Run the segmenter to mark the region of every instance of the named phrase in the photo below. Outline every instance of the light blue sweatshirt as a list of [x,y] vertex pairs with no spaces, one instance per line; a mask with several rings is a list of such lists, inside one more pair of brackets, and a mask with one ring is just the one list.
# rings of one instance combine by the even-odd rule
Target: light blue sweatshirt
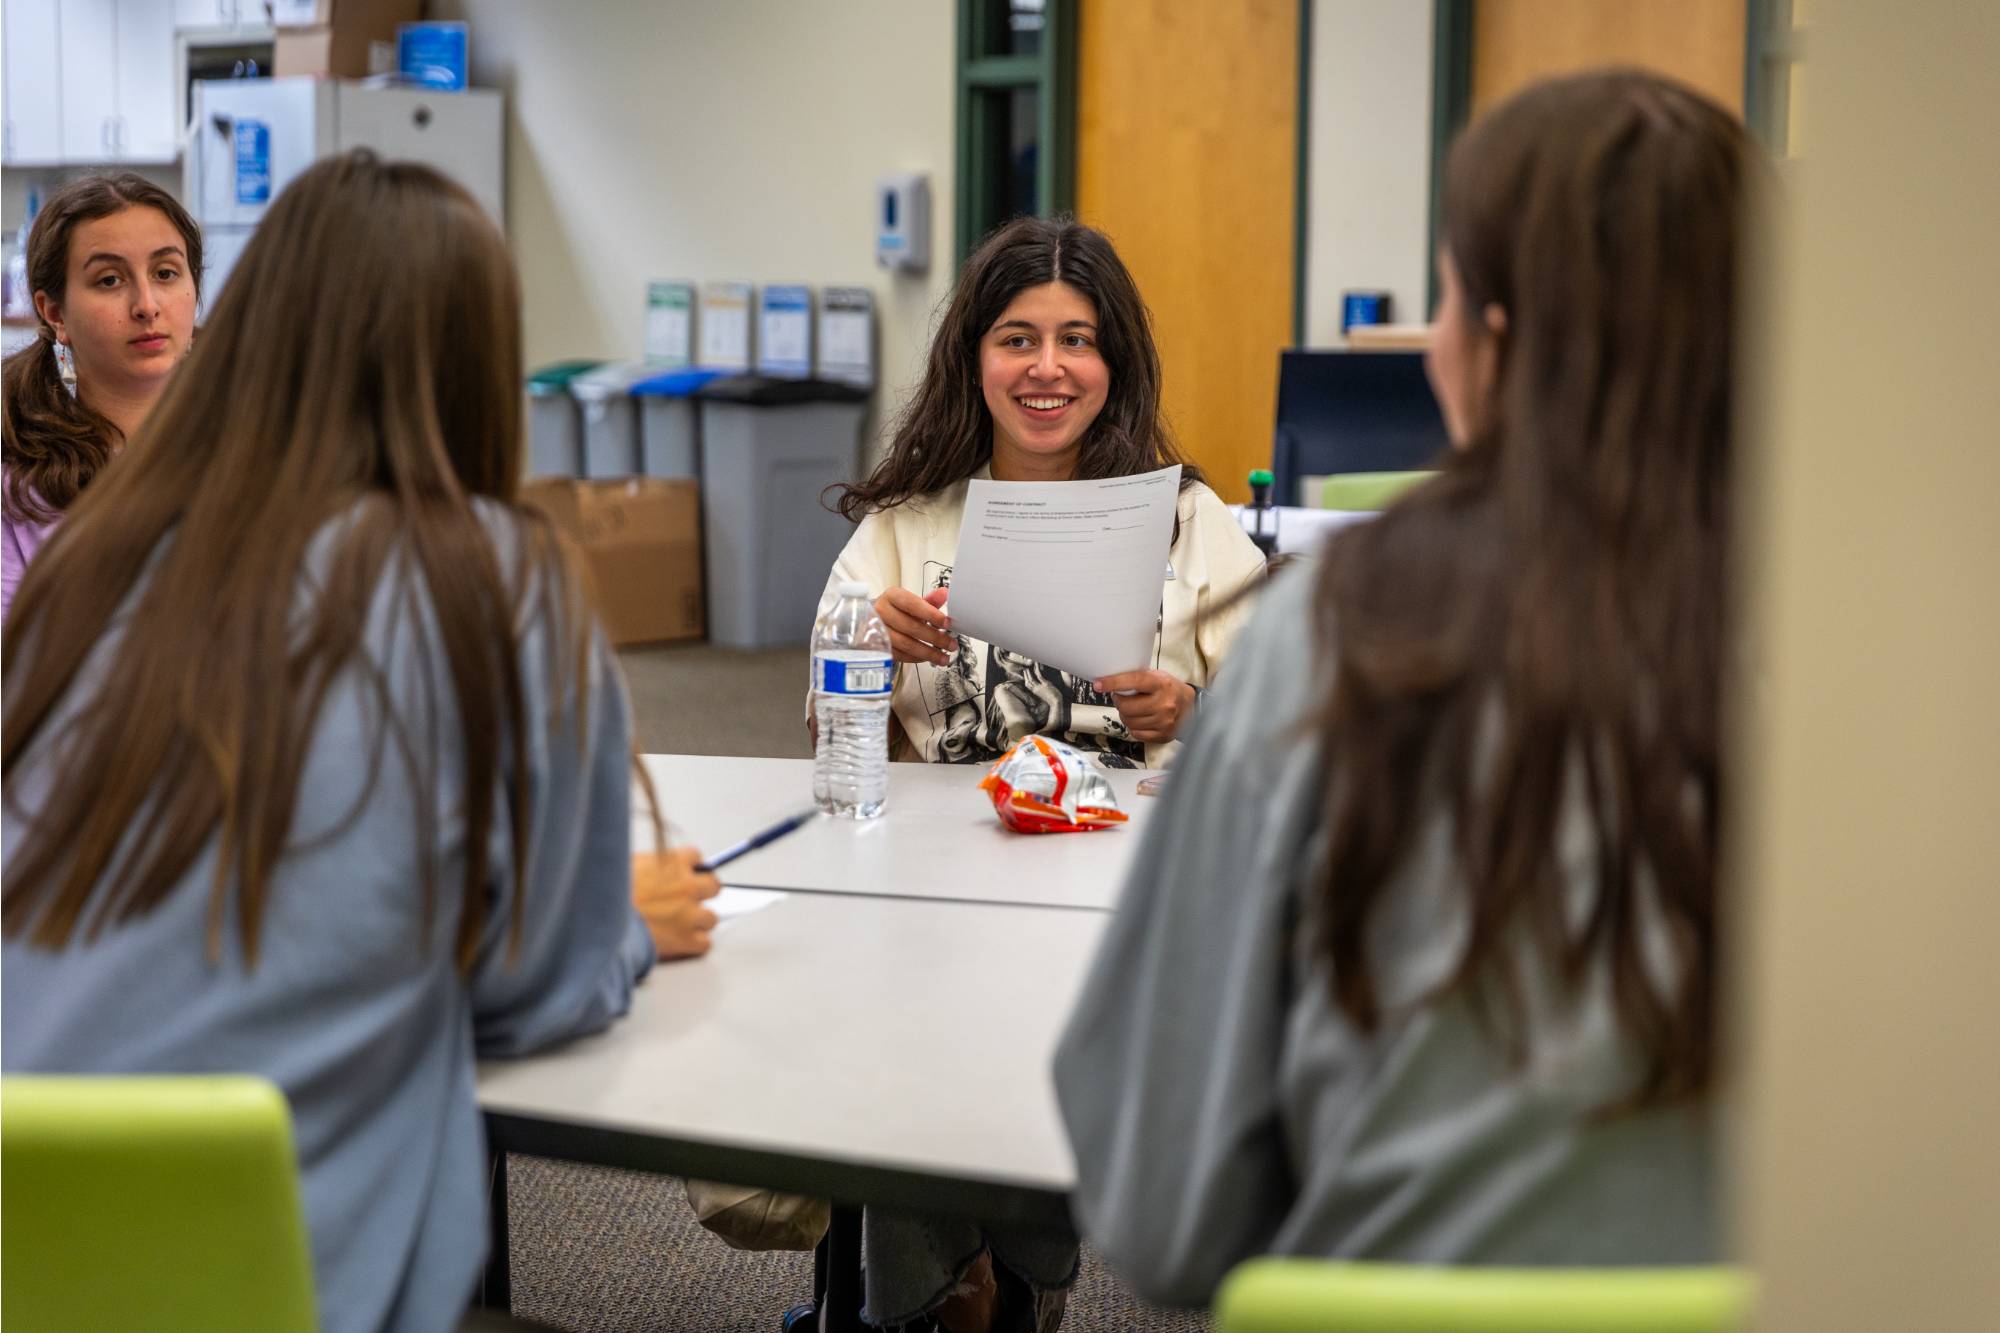
[[[432,1331],[452,1327],[470,1297],[486,1250],[485,1149],[474,1084],[475,1058],[522,1053],[602,1028],[624,1012],[654,953],[630,901],[628,708],[620,675],[599,634],[591,654],[587,712],[573,680],[558,684],[561,636],[539,620],[522,626],[517,641],[529,727],[520,743],[532,790],[519,957],[508,958],[512,860],[502,790],[475,795],[501,804],[490,851],[491,887],[478,960],[467,977],[452,959],[466,834],[460,736],[445,662],[419,640],[436,640],[427,596],[397,597],[393,561],[373,604],[365,654],[418,748],[435,727],[440,763],[427,781],[398,759],[394,744],[370,763],[382,701],[350,667],[329,695],[304,766],[290,852],[271,882],[256,968],[246,969],[233,924],[216,966],[204,952],[212,847],[156,910],[54,954],[11,939],[4,945],[4,1066],[8,1072],[257,1072],[277,1082],[292,1106],[323,1331]],[[10,781],[3,837],[14,848],[44,796],[52,746],[42,740]],[[436,820],[437,918],[425,932],[416,812],[428,806]],[[517,538],[513,519],[497,505],[481,509],[507,569]],[[88,670],[62,707],[79,707],[90,694]]]

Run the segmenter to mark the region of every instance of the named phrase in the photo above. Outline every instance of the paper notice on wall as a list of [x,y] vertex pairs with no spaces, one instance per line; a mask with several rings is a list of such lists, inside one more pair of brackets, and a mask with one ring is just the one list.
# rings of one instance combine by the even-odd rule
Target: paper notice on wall
[[1181,471],[1178,465],[1149,473],[1102,480],[1058,482],[1002,482],[975,478],[969,483],[947,606],[953,629],[1087,680],[1152,666]]
[[718,370],[747,371],[751,364],[750,349],[752,287],[746,282],[711,282],[701,286],[698,331],[700,352],[696,362],[699,366]]
[[648,284],[643,350],[644,359],[665,369],[682,368],[692,364],[692,342],[694,291],[692,284],[684,282],[653,282]]
[[819,343],[819,376],[872,389],[875,381],[874,352],[874,314],[872,293],[867,288],[829,287],[822,291],[818,323]]
[[757,365],[760,373],[780,378],[808,378],[812,372],[811,344],[812,305],[810,288],[802,285],[767,285],[762,289],[759,302],[760,316],[757,345]]

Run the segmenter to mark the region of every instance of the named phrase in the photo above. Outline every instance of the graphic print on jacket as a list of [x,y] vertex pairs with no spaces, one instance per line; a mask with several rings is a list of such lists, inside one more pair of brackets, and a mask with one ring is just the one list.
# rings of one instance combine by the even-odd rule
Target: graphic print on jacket
[[[1097,754],[1107,767],[1138,768],[1145,764],[1145,745],[1129,735],[1110,696],[1092,689],[1089,681],[973,638],[960,635],[958,649],[948,667],[916,664],[918,686],[934,731],[922,757],[929,762],[991,763],[1020,738],[1032,734],[1064,736],[1079,748]],[[920,595],[950,587],[952,565],[927,560]]]

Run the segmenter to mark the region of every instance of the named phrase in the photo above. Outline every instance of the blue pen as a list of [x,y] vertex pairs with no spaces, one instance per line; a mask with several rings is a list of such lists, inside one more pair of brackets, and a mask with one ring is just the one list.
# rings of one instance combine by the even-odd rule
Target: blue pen
[[763,847],[796,830],[814,818],[820,812],[816,808],[803,811],[734,845],[696,866],[695,873],[711,873],[741,856]]

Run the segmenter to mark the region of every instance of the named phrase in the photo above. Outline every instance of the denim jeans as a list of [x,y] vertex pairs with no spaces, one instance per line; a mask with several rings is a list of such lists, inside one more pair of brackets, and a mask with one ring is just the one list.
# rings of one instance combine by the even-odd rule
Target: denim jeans
[[868,1208],[863,1213],[863,1247],[865,1267],[864,1321],[878,1327],[892,1327],[913,1321],[935,1309],[954,1290],[983,1249],[991,1252],[998,1276],[1001,1268],[1028,1285],[1033,1294],[1041,1325],[1034,1333],[1048,1333],[1060,1322],[1061,1296],[1076,1280],[1080,1256],[1079,1241],[1070,1229],[1012,1224],[986,1224],[964,1219],[935,1217]]

